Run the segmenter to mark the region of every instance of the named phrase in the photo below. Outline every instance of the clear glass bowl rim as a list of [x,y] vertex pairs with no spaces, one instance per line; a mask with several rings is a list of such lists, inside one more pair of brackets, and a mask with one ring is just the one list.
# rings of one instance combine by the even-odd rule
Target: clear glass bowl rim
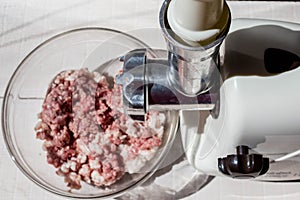
[[[135,187],[140,185],[147,180],[152,176],[168,153],[171,147],[175,137],[171,137],[171,139],[164,148],[164,153],[156,164],[151,172],[149,172],[139,180],[135,183],[115,193],[101,196],[82,196],[78,195],[74,196],[71,192],[70,195],[60,193],[42,183],[34,178],[22,165],[18,158],[16,158],[17,153],[11,139],[10,131],[7,125],[8,121],[6,115],[7,115],[8,99],[11,89],[16,78],[24,63],[38,50],[54,40],[66,35],[69,34],[82,31],[99,31],[110,32],[124,36],[138,44],[139,44],[150,50],[150,53],[153,53],[148,45],[139,39],[131,35],[121,31],[109,28],[97,27],[84,27],[70,30],[57,34],[44,41],[37,46],[22,60],[13,73],[10,78],[5,91],[1,110],[2,112],[1,116],[2,126],[2,132],[5,144],[10,157],[15,164],[18,168],[27,178],[40,187],[44,189],[49,192],[59,196],[64,197],[76,199],[89,199],[110,198],[114,197],[119,196],[127,191],[131,187]],[[178,128],[179,117],[179,113],[175,110],[172,114],[172,122],[169,129],[176,133]]]

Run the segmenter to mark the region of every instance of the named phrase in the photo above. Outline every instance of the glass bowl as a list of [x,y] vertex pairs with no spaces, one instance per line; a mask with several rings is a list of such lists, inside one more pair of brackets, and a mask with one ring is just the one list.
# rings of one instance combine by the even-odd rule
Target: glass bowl
[[119,59],[122,55],[131,50],[139,48],[147,48],[147,45],[132,36],[114,30],[99,28],[83,28],[66,32],[58,35],[46,41],[33,50],[21,63],[16,70],[11,78],[6,91],[2,111],[2,125],[4,137],[7,147],[12,159],[18,167],[28,178],[39,186],[49,191],[62,196],[77,198],[97,198],[117,196],[141,184],[155,172],[159,168],[160,164],[168,152],[174,138],[176,132],[178,121],[178,112],[166,112],[166,120],[162,144],[152,160],[151,159],[139,173],[133,174],[125,174],[123,178],[108,188],[101,188],[87,184],[82,181],[82,186],[80,190],[70,189],[64,181],[64,178],[56,174],[56,168],[48,164],[46,158],[46,153],[42,148],[42,141],[37,139],[34,129],[38,121],[37,115],[42,109],[42,104],[48,88],[49,84],[58,73],[64,70],[86,68],[90,71],[97,71],[101,73],[106,73],[113,77],[118,73],[122,66]]

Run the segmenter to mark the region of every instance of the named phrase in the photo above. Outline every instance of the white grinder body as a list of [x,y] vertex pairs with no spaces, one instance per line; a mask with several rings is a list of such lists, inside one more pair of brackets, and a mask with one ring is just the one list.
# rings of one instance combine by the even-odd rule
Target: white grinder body
[[[218,159],[231,155],[236,154],[236,146],[244,145],[250,147],[250,153],[257,153],[269,158],[270,162],[268,173],[255,178],[261,180],[277,181],[296,180],[300,179],[300,156],[296,153],[300,148],[300,67],[281,73],[267,73],[264,64],[264,53],[267,48],[274,48],[289,51],[294,54],[300,55],[300,25],[274,21],[241,19],[232,21],[231,29],[223,45],[223,57],[224,61],[221,70],[223,81],[220,91],[220,101],[218,117],[213,117],[209,112],[201,111],[181,111],[181,130],[183,145],[189,162],[197,169],[204,173],[216,176],[226,176],[218,169]],[[280,161],[275,161],[287,155],[291,155]]]

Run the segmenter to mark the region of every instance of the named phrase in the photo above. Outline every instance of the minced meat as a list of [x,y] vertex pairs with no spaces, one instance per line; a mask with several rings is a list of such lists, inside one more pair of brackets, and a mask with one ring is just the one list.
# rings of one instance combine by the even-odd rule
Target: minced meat
[[147,113],[146,121],[137,121],[133,120],[122,112],[122,86],[115,84],[111,89],[108,83],[107,78],[97,73],[92,73],[85,69],[76,70],[64,71],[58,74],[51,83],[42,106],[42,112],[38,115],[40,120],[35,129],[37,138],[44,141],[43,147],[47,154],[47,162],[57,168],[57,174],[64,176],[69,187],[79,189],[81,186],[81,180],[96,186],[109,186],[113,184],[118,180],[126,173],[135,173],[143,167],[147,161],[151,159],[162,142],[162,137],[164,129],[165,117],[164,113],[154,112]]

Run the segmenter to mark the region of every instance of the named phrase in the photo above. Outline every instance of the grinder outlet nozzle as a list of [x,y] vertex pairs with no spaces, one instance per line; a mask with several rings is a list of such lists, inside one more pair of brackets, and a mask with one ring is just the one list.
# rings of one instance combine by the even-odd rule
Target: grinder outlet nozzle
[[122,73],[116,77],[116,83],[122,86],[124,108],[128,115],[135,115],[144,114],[150,110],[156,110],[160,111],[169,110],[212,110],[218,97],[217,96],[217,92],[210,91],[199,95],[187,95],[178,90],[173,83],[170,68],[167,60],[161,59],[151,59],[147,58],[147,49],[138,49],[127,53],[124,57]]

